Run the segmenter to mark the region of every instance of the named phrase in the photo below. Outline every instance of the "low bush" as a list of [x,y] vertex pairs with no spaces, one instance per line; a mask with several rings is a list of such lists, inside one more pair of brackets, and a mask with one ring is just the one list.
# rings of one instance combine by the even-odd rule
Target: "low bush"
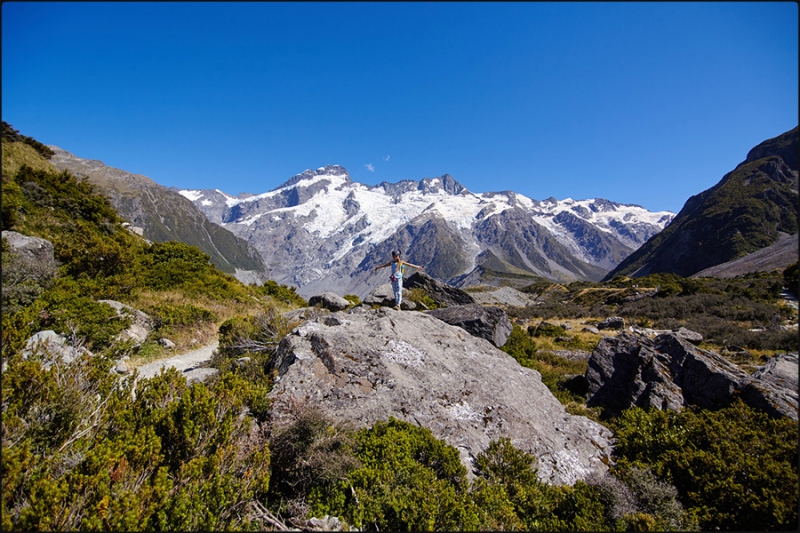
[[265,295],[279,302],[292,305],[298,307],[304,307],[308,306],[308,302],[296,293],[296,288],[281,284],[280,284],[273,280],[267,280],[264,284],[257,289],[257,293]]
[[635,408],[625,411],[612,425],[618,441],[615,451],[619,468],[623,470],[630,468],[650,469],[661,480],[675,486],[680,500],[689,511],[696,516],[701,530],[796,530],[798,525],[798,473],[797,454],[798,428],[796,422],[786,418],[772,418],[738,401],[728,408],[717,411],[664,411]]
[[243,411],[244,383],[224,376],[212,385],[188,385],[184,377],[174,369],[136,383],[109,373],[111,362],[105,358],[84,356],[68,364],[42,365],[37,358],[13,357],[3,373],[2,404],[3,439],[2,444],[2,530],[116,530],[131,531],[259,528],[259,524],[248,519],[245,509],[253,502],[266,497],[269,480],[269,457],[264,431]]

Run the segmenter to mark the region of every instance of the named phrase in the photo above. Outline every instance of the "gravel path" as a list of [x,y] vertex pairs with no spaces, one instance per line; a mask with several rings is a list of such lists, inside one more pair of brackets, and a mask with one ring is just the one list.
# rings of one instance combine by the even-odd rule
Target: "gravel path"
[[[164,368],[169,366],[174,367],[183,373],[193,372],[201,374],[209,373],[204,371],[212,371],[215,369],[196,369],[196,367],[210,360],[214,351],[218,346],[218,342],[213,343],[191,351],[165,359],[160,360],[142,365],[136,368],[140,378],[150,378],[155,376]],[[198,376],[199,379],[203,379]]]

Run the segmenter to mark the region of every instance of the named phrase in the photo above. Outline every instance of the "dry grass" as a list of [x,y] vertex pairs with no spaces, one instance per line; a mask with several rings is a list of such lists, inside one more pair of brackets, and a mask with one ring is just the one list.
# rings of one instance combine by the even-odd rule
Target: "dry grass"
[[178,306],[189,303],[212,312],[216,318],[212,321],[202,322],[189,326],[170,326],[167,338],[175,344],[175,348],[169,349],[162,347],[157,338],[147,341],[130,360],[129,364],[133,367],[186,352],[215,342],[218,338],[219,326],[229,319],[238,316],[242,317],[253,316],[263,311],[265,307],[273,306],[281,313],[294,309],[289,305],[264,296],[255,299],[250,303],[230,301],[221,302],[217,300],[195,296],[189,299],[180,291],[156,291],[144,290],[124,303],[136,308],[145,310],[153,306],[163,305]]

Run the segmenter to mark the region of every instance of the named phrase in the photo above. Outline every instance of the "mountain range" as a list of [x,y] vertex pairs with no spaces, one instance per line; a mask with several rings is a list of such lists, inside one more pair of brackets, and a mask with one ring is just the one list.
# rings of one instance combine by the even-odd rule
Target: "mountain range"
[[369,186],[353,181],[344,167],[331,165],[296,175],[271,192],[233,196],[217,189],[179,190],[180,194],[193,202],[212,221],[251,243],[262,255],[273,280],[298,287],[299,294],[310,295],[326,292],[363,296],[385,279],[384,273],[373,273],[373,267],[388,260],[391,250],[402,250],[407,261],[423,266],[428,274],[457,287],[504,282],[524,286],[542,278],[559,281],[598,280],[668,224],[675,215],[669,212],[651,212],[639,206],[621,204],[602,199],[580,200],[534,200],[512,191],[481,193],[470,192],[450,175]]
[[183,190],[165,187],[148,178],[70,154],[55,146],[35,146],[8,126],[3,145],[4,165],[44,165],[87,178],[110,198],[114,207],[150,241],[176,240],[200,247],[220,269],[246,282],[259,283],[268,278],[295,287],[305,297],[326,292],[363,296],[385,280],[385,272],[374,273],[372,267],[387,261],[391,250],[400,249],[408,261],[422,265],[427,273],[454,286],[507,285],[522,287],[543,279],[557,282],[608,280],[618,275],[641,276],[656,272],[672,272],[682,276],[729,275],[786,266],[797,254],[798,128],[758,144],[747,155],[745,160],[713,187],[690,198],[677,216],[667,211],[656,212],[603,199],[538,201],[511,191],[472,193],[449,175],[370,186],[354,182],[343,167],[332,165],[300,173],[271,191],[260,194],[241,194],[235,197],[217,189]]

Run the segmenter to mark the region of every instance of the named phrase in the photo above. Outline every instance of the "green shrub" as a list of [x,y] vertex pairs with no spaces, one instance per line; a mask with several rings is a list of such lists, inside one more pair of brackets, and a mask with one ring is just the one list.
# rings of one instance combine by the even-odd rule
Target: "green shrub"
[[132,318],[125,316],[118,316],[116,310],[106,303],[100,303],[93,298],[85,296],[79,283],[69,278],[58,278],[52,288],[42,295],[41,301],[44,305],[37,318],[39,329],[51,329],[58,333],[68,335],[76,335],[84,340],[90,350],[99,350],[110,347],[114,342],[116,336],[132,324]]
[[651,470],[658,478],[675,486],[680,500],[691,513],[696,514],[701,529],[770,530],[797,529],[798,473],[797,456],[798,428],[795,422],[786,418],[772,418],[737,401],[731,407],[717,411],[646,411],[636,408],[625,411],[615,424],[618,441],[615,451],[620,468],[634,467]]
[[351,471],[345,480],[338,483],[337,489],[325,495],[315,492],[310,504],[311,512],[344,517],[347,522],[361,528],[398,531],[403,530],[474,530],[477,525],[477,511],[467,496],[466,470],[460,462],[458,451],[432,436],[429,430],[391,418],[386,422],[378,422],[370,428],[359,431],[356,435],[357,450],[356,455],[362,466]]
[[24,360],[18,355],[8,361],[2,395],[4,437],[2,441],[2,530],[117,530],[130,531],[258,528],[258,524],[249,525],[245,514],[237,511],[266,496],[269,480],[269,455],[264,432],[243,412],[241,382],[225,378],[208,387],[203,385],[190,386],[178,371],[171,369],[154,378],[141,380],[137,384],[109,373],[111,362],[101,357],[82,357],[69,364],[54,364],[45,369],[36,359]]
[[308,306],[308,302],[296,293],[296,288],[281,284],[280,284],[273,280],[267,280],[263,285],[259,287],[258,292],[274,299],[279,302],[300,307],[304,307]]
[[793,294],[797,297],[800,293],[799,289],[800,285],[800,279],[798,276],[798,262],[795,263],[786,268],[783,273],[784,286]]
[[570,390],[568,382],[572,375],[585,372],[586,362],[572,361],[548,352],[539,350],[535,341],[518,325],[514,324],[511,334],[501,349],[513,357],[521,365],[538,371],[542,377],[542,381],[556,398],[564,405],[569,405],[575,403],[584,403],[584,398]]
[[46,159],[50,159],[54,154],[53,150],[40,142],[30,137],[21,134],[10,125],[4,121],[2,121],[2,138],[4,142],[21,142],[30,146]]
[[153,320],[154,326],[157,329],[169,326],[190,326],[205,322],[212,322],[216,320],[215,314],[210,310],[191,304],[174,305],[164,304],[157,304],[145,309]]
[[426,290],[420,287],[415,287],[417,288],[410,289],[408,299],[418,304],[422,304],[425,308],[430,309],[435,309],[439,307],[439,306],[429,295]]

